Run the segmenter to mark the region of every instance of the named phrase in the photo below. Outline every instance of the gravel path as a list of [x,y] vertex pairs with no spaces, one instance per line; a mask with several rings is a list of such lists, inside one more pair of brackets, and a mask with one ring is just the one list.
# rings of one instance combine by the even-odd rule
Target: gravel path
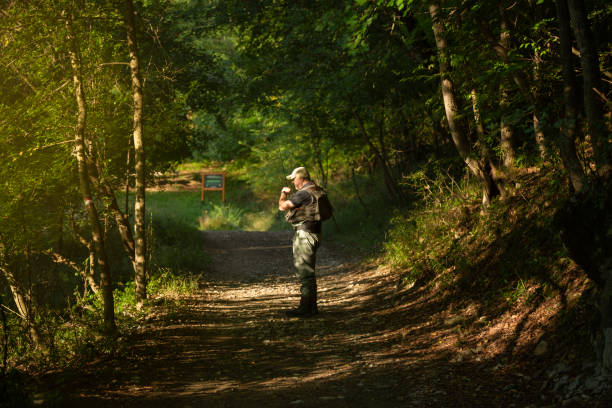
[[203,279],[200,291],[177,306],[158,306],[136,335],[126,340],[127,358],[92,363],[69,382],[69,393],[61,406],[116,407],[468,407],[530,407],[553,406],[552,396],[540,392],[541,382],[534,373],[509,373],[495,360],[478,357],[479,350],[467,353],[456,344],[456,333],[461,324],[449,320],[441,303],[423,289],[398,289],[394,275],[387,269],[374,264],[356,263],[327,241],[321,247],[317,264],[321,315],[306,319],[284,317],[282,311],[298,303],[298,287],[291,270],[290,232],[209,231],[204,233],[204,246],[212,255],[214,265]]

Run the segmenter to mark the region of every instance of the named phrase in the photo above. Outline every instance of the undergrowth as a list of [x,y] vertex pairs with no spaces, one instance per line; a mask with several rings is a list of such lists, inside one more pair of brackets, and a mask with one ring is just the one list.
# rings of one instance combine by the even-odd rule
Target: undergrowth
[[559,174],[543,171],[518,176],[512,185],[506,186],[507,198],[495,200],[489,208],[483,209],[480,200],[480,188],[475,181],[464,178],[460,181],[450,180],[447,174],[439,174],[434,178],[416,172],[408,182],[420,187],[421,203],[406,211],[398,213],[391,221],[391,226],[384,247],[384,259],[400,274],[404,283],[410,285],[416,283],[433,285],[461,294],[464,299],[507,307],[517,302],[537,302],[559,293],[563,284],[564,274],[571,262],[559,238],[559,232],[554,222],[555,206],[565,196]]
[[[116,324],[122,337],[128,335],[139,325],[142,318],[150,311],[150,307],[160,301],[174,302],[197,289],[198,283],[210,260],[204,249],[198,223],[198,217],[200,209],[199,198],[195,209],[192,203],[193,193],[180,193],[172,195],[156,193],[148,194],[147,207],[149,216],[147,224],[148,266],[149,273],[147,290],[148,300],[144,308],[137,309],[135,298],[135,285],[129,260],[115,239],[108,244],[109,259],[115,281],[114,298]],[[8,359],[10,366],[31,370],[43,368],[60,367],[88,360],[95,357],[120,354],[122,342],[103,335],[103,304],[100,295],[85,290],[77,272],[72,282],[66,282],[74,287],[72,295],[64,295],[64,304],[57,303],[55,307],[41,309],[34,318],[42,339],[39,347],[34,347],[31,337],[20,318],[11,313],[7,314],[7,331],[2,330],[2,337],[7,339]]]

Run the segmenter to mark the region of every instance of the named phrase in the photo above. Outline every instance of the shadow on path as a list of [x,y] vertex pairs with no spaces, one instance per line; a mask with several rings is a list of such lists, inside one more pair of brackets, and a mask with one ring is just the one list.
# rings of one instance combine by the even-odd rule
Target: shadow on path
[[444,319],[447,305],[423,289],[397,290],[395,278],[386,268],[355,263],[330,243],[324,243],[319,253],[320,316],[308,319],[286,318],[281,312],[298,302],[297,284],[291,275],[291,232],[204,232],[205,247],[213,254],[213,266],[202,282],[200,290],[175,308],[159,306],[135,336],[126,340],[128,352],[123,359],[92,363],[65,383],[66,394],[61,405],[79,407],[442,407],[545,406],[550,397],[539,392],[540,383],[529,376],[516,376],[499,369],[498,361],[474,358],[457,361],[457,344],[450,344],[459,326]]

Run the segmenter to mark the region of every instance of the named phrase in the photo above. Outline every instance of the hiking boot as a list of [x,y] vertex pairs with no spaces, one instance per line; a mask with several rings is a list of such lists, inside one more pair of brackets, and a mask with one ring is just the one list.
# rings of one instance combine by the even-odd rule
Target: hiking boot
[[310,299],[309,306],[309,310],[311,315],[316,315],[319,313],[317,303],[317,288],[316,284],[315,284],[311,293],[312,293]]
[[316,309],[316,302],[314,307],[315,311],[313,313],[312,303],[311,299],[307,297],[302,296],[300,300],[300,305],[296,308],[285,311],[285,314],[290,317],[309,317],[319,312]]

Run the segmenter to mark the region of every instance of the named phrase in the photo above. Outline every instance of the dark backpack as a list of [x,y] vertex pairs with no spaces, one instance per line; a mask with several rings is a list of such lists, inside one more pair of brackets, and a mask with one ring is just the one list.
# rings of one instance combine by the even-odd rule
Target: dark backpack
[[316,205],[317,210],[314,215],[315,221],[324,221],[329,219],[333,217],[334,208],[333,207],[325,190],[317,186],[313,188],[308,188],[308,190],[312,195]]

